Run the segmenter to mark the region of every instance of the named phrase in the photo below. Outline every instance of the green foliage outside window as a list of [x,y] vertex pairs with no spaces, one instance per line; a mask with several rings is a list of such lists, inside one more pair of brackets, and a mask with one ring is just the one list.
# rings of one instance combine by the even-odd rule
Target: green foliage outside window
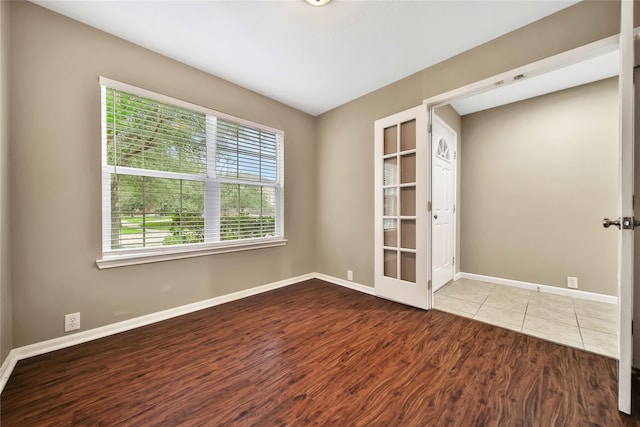
[[[117,168],[129,168],[185,174],[205,178],[207,171],[207,118],[205,114],[106,88],[105,123],[107,154],[107,164],[116,168],[111,180],[111,249],[198,243],[205,242],[205,183],[201,180],[150,177],[123,173]],[[273,187],[219,183],[218,204],[220,210],[219,231],[221,240],[231,240],[275,236],[275,191]],[[234,165],[238,179],[247,178],[251,181],[251,176],[242,177],[237,166],[239,159],[233,157],[232,145],[227,144],[226,149],[217,156],[217,171],[227,171]],[[224,125],[226,132],[233,134],[235,123],[226,121]],[[265,179],[258,176],[254,181]]]

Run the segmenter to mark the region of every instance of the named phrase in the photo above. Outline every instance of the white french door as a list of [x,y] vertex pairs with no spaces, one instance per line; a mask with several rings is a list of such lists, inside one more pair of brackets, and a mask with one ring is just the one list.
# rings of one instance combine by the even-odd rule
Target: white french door
[[[633,204],[634,188],[634,95],[633,73],[634,63],[633,28],[633,1],[621,1],[621,8],[619,93],[620,101],[620,210],[617,225],[619,229],[619,275],[618,298],[618,346],[619,352],[618,375],[618,409],[626,414],[631,414],[631,384],[633,348],[633,341],[631,329],[631,322],[633,317],[634,231],[635,224]],[[610,226],[605,221],[605,227]]]
[[425,104],[376,121],[374,126],[375,136],[375,264],[375,291],[378,296],[416,307],[427,309],[431,308],[431,295],[429,287],[430,258],[429,253],[429,224],[427,220],[427,202],[429,198],[429,188],[427,183],[430,150],[427,141],[427,110]]
[[432,205],[431,218],[432,242],[431,246],[432,256],[432,283],[434,292],[454,278],[455,202],[454,198],[455,192],[455,174],[457,134],[450,128],[437,116],[433,114],[431,138],[432,160]]

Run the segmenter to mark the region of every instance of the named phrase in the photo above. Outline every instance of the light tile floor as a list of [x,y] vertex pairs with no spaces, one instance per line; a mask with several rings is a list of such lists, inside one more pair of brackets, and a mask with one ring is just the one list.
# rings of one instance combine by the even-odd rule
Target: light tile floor
[[605,303],[540,292],[466,279],[461,279],[449,283],[437,291],[435,295],[434,308],[520,332],[565,345],[582,349],[614,358],[618,357],[617,351],[616,324],[617,308],[615,304]]

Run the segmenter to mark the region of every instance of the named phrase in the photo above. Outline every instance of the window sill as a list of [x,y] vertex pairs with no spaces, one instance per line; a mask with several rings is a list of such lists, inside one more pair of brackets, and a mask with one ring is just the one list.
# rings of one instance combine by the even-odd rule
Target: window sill
[[104,269],[157,262],[203,256],[216,254],[242,251],[265,248],[283,246],[287,244],[288,240],[284,239],[278,239],[272,240],[253,242],[247,242],[210,246],[202,246],[195,248],[167,249],[156,250],[147,252],[141,252],[113,255],[107,255],[95,261],[99,269]]

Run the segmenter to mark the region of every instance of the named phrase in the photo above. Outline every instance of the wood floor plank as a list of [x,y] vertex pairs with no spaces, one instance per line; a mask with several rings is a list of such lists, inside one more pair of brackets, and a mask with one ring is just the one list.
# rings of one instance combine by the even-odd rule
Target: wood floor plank
[[19,362],[0,397],[2,426],[84,426],[88,425],[167,426],[375,425],[380,426],[572,426],[591,425],[614,426],[639,425],[637,415],[629,417],[617,412],[615,360],[435,310],[422,311],[316,280],[301,283]]

